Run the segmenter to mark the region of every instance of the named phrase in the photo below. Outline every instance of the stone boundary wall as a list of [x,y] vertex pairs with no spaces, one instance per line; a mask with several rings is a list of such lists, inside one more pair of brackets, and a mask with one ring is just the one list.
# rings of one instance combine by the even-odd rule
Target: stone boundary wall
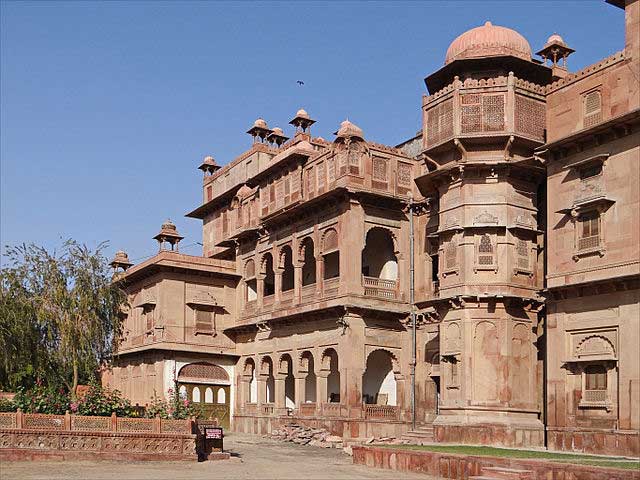
[[553,462],[546,460],[518,459],[480,456],[472,456],[421,451],[415,451],[387,448],[353,446],[353,463],[371,467],[402,471],[418,472],[441,478],[466,480],[470,477],[483,475],[483,468],[492,467],[498,467],[531,471],[530,480],[640,480],[640,471]]
[[23,414],[20,410],[16,413],[0,413],[0,460],[27,460],[51,458],[64,460],[97,459],[126,460],[197,460],[196,447],[196,435],[192,433],[193,425],[192,420],[173,420],[137,418],[79,416],[71,415]]
[[557,428],[548,428],[548,448],[552,450],[601,454],[610,455],[621,455],[637,457],[640,456],[640,434],[636,431],[609,430]]
[[286,416],[262,416],[235,414],[234,418],[233,431],[240,433],[267,434],[283,425],[294,423],[314,428],[323,428],[332,434],[348,439],[388,436],[398,438],[411,429],[410,422],[367,419],[341,418]]

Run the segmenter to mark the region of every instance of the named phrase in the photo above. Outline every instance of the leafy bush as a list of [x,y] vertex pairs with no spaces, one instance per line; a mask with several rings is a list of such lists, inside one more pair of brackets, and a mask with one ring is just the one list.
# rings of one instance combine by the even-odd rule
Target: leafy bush
[[15,412],[18,408],[13,400],[11,400],[4,398],[0,398],[0,412]]
[[169,401],[157,396],[155,391],[150,403],[146,408],[145,415],[148,418],[153,418],[157,416],[164,419],[186,419],[199,416],[201,412],[199,407],[187,399],[180,396],[177,383],[174,382],[174,389],[168,389]]
[[103,387],[96,382],[91,383],[87,392],[82,399],[70,404],[70,411],[78,415],[97,416],[109,416],[113,413],[121,417],[127,417],[132,416],[133,410],[129,400],[123,398],[118,390],[113,390]]
[[69,407],[69,395],[64,388],[57,388],[50,386],[45,386],[42,382],[38,381],[34,387],[28,390],[21,387],[18,388],[14,401],[16,408],[19,408],[25,413],[64,414]]

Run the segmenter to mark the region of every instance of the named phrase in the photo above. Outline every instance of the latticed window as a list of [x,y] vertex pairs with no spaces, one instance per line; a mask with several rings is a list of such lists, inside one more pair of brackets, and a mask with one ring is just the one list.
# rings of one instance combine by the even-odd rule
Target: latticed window
[[427,141],[429,145],[439,143],[453,136],[453,105],[452,100],[446,100],[427,111]]
[[317,181],[318,183],[318,187],[319,189],[324,187],[325,181],[325,166],[324,162],[320,162],[317,167],[318,173]]
[[528,242],[523,239],[518,239],[516,243],[517,261],[517,265],[519,269],[528,270],[529,268],[529,251]]
[[494,246],[492,242],[491,238],[488,234],[484,234],[480,239],[478,246],[478,264],[482,266],[490,266],[494,264]]
[[146,331],[151,331],[154,327],[154,305],[145,305],[143,308],[142,314],[144,321]]
[[451,269],[457,267],[457,246],[453,237],[445,246],[445,263],[446,269]]
[[405,163],[399,162],[398,165],[397,178],[397,182],[399,186],[407,187],[411,187],[411,165]]
[[275,194],[276,196],[276,208],[281,208],[284,204],[284,181],[281,179],[276,182],[276,190]]
[[327,160],[327,170],[328,182],[330,183],[334,182],[336,177],[335,166],[335,157],[332,157]]
[[300,189],[300,176],[298,171],[294,171],[291,175],[291,192],[298,192]]
[[360,163],[362,155],[361,149],[355,145],[351,145],[348,153],[349,173],[352,174],[359,175],[360,171]]
[[519,95],[515,95],[515,126],[517,131],[538,139],[544,140],[545,122],[545,107],[544,103]]
[[388,181],[387,180],[388,172],[388,167],[387,160],[383,158],[374,157],[372,161],[373,163],[373,180],[384,182]]
[[579,219],[579,228],[578,249],[582,250],[600,247],[600,216],[598,212],[594,211],[581,215]]
[[311,169],[307,170],[307,186],[306,184],[307,190],[307,195],[315,190],[315,171],[312,167]]
[[584,127],[590,127],[602,121],[602,117],[601,92],[597,90],[585,94],[584,99]]

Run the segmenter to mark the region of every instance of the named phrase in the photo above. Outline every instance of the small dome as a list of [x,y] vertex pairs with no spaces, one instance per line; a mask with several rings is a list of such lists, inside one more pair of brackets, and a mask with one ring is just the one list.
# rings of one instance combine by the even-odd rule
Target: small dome
[[357,126],[348,120],[346,120],[341,123],[339,130],[336,133],[337,137],[342,138],[351,137],[355,137],[364,138],[363,132],[361,128]]
[[161,229],[164,230],[169,230],[176,231],[177,229],[175,225],[171,220],[167,219],[162,225]]
[[208,165],[217,166],[217,164],[215,160],[212,156],[205,156],[203,160],[203,164]]
[[486,22],[483,26],[477,27],[465,32],[456,38],[450,45],[446,53],[445,64],[449,64],[455,60],[464,59],[498,56],[514,56],[526,60],[531,60],[531,48],[528,42],[524,37],[514,30],[505,27],[492,25],[491,22]]
[[300,117],[302,118],[309,119],[310,118],[308,113],[303,109],[299,109],[296,113],[296,117]]
[[254,127],[265,128],[265,129],[268,128],[265,120],[261,118],[257,118],[253,125]]
[[546,43],[547,45],[552,44],[557,44],[566,45],[566,44],[563,39],[559,34],[555,33],[548,38],[548,39]]
[[272,134],[278,135],[280,136],[284,136],[284,134],[283,130],[279,127],[274,127],[272,130]]

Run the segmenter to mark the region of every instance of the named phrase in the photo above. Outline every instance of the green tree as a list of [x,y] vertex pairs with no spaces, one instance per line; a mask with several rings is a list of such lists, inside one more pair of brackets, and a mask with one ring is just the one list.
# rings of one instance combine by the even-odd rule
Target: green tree
[[[7,248],[8,266],[2,269],[2,283],[0,341],[0,347],[6,346],[14,357],[3,363],[18,362],[8,367],[4,365],[0,378],[16,378],[21,370],[28,370],[30,365],[36,376],[45,375],[48,380],[56,379],[66,386],[74,400],[78,382],[90,381],[101,366],[109,362],[120,341],[122,334],[122,308],[126,302],[126,295],[119,285],[111,281],[106,257],[102,254],[107,244],[103,243],[93,250],[70,239],[64,243],[60,251],[51,253],[33,244]],[[30,345],[34,348],[32,356],[21,351]],[[17,338],[10,335],[17,330],[22,334]]]

